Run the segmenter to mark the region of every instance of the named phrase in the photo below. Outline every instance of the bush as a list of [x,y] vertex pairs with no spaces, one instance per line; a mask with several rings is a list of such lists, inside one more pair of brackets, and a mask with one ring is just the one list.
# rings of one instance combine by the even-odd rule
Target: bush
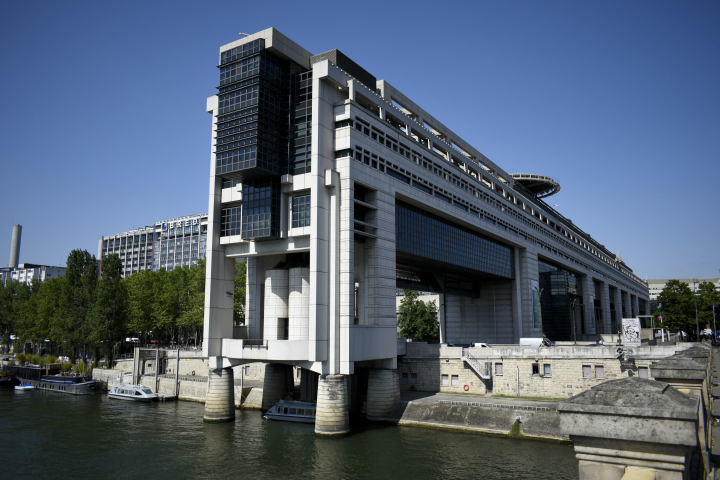
[[89,374],[89,370],[87,364],[82,361],[76,364],[75,364],[73,368],[74,372],[81,375],[85,375]]
[[62,372],[67,373],[72,369],[72,363],[68,362],[64,362],[62,365]]
[[25,354],[20,353],[18,354],[17,354],[16,358],[19,365],[24,365],[25,361],[26,363],[26,358]]

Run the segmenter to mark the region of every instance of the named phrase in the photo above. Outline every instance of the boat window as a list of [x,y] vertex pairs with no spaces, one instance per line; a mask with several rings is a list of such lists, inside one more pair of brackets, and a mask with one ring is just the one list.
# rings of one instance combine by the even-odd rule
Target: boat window
[[296,414],[296,408],[290,408],[289,411],[290,414]]
[[141,392],[139,391],[135,391],[135,395],[141,395]]
[[311,409],[305,409],[305,415],[312,416],[313,414],[313,410]]
[[283,413],[286,414],[288,413],[288,408],[286,407],[283,409]]
[[151,394],[150,395],[154,393],[149,389],[144,389],[143,392],[147,394]]

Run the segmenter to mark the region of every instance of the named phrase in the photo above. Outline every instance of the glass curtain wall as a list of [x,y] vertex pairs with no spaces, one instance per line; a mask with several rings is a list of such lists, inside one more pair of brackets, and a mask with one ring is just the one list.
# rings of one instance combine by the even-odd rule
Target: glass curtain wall
[[539,272],[539,283],[541,291],[540,297],[543,333],[553,341],[571,341],[589,332],[585,332],[584,307],[582,300],[582,284],[580,280],[575,274],[555,265],[539,260],[538,264]]

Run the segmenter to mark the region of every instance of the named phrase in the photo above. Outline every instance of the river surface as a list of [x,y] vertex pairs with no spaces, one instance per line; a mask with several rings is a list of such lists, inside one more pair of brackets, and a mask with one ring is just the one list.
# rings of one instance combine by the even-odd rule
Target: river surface
[[4,444],[0,478],[93,478],[129,478],[139,480],[162,478],[332,479],[578,479],[578,465],[572,446],[422,428],[369,424],[355,426],[351,435],[340,439],[316,438],[312,425],[263,420],[258,411],[237,410],[235,422],[215,424],[203,422],[204,405],[190,401],[144,404],[108,399],[106,395],[77,396],[38,391],[17,392],[3,387],[0,391],[0,436]]

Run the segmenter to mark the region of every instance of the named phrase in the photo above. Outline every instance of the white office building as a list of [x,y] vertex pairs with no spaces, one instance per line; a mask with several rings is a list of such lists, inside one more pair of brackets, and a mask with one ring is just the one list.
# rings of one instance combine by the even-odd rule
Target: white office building
[[[439,295],[441,341],[462,344],[474,342],[515,343],[522,337],[578,338],[589,339],[615,331],[621,318],[648,311],[648,286],[602,244],[542,200],[561,188],[553,179],[537,174],[509,174],[385,80],[379,80],[336,49],[315,56],[272,27],[221,47],[219,92],[207,100],[207,110],[212,116],[212,150],[208,224],[207,277],[203,350],[211,361],[205,419],[233,419],[231,366],[267,361],[263,399],[265,409],[285,390],[292,367],[301,367],[301,396],[317,400],[316,433],[342,434],[348,431],[348,410],[359,392],[366,392],[367,416],[382,417],[398,395],[396,320],[396,288],[410,288]],[[232,328],[234,261],[248,258],[246,327]]]
[[66,271],[66,267],[59,267],[39,265],[25,263],[21,263],[15,268],[4,268],[0,269],[0,282],[4,283],[9,279],[24,283],[30,284],[35,279],[39,280],[43,282],[52,278],[64,277]]
[[123,264],[123,277],[145,270],[158,270],[162,268],[171,271],[177,267],[188,267],[196,265],[198,260],[205,257],[208,214],[200,214],[159,221],[152,225],[113,235],[101,237],[98,246],[98,258],[102,259],[113,253],[119,256]]

